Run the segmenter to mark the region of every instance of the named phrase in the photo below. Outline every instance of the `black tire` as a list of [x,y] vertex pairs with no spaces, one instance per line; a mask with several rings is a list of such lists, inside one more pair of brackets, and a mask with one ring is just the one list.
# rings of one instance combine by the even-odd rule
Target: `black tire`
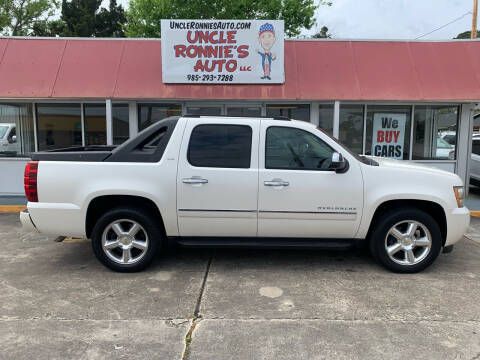
[[[146,268],[153,260],[164,238],[163,232],[151,215],[146,210],[139,208],[131,208],[119,207],[108,211],[98,219],[92,231],[92,246],[94,254],[101,263],[113,270],[119,272],[137,272]],[[119,263],[111,259],[104,250],[102,244],[102,240],[103,234],[113,222],[126,219],[132,221],[140,225],[143,229],[140,229],[140,235],[144,237],[146,245],[146,251],[136,250],[138,249],[131,249],[142,253],[138,260],[130,264],[125,264]],[[117,249],[121,252],[121,248]]]
[[[419,272],[431,265],[438,256],[442,247],[442,237],[439,225],[430,215],[425,212],[415,208],[401,208],[388,211],[376,221],[370,238],[370,250],[372,255],[381,265],[390,270],[397,273],[414,273]],[[408,264],[400,264],[391,259],[386,250],[386,237],[389,231],[394,225],[407,220],[415,221],[425,226],[429,231],[431,238],[431,245],[430,250],[426,256],[420,261],[412,265]],[[404,251],[405,258],[407,251]],[[419,250],[415,251],[422,251],[420,247]]]

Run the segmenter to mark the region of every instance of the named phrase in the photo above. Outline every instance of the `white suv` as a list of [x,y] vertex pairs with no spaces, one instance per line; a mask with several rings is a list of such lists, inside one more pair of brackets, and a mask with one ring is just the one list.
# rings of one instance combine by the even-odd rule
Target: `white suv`
[[171,241],[184,246],[248,246],[345,248],[362,244],[368,245],[374,257],[387,268],[399,272],[417,272],[429,266],[443,249],[447,251],[462,237],[469,223],[469,211],[463,206],[464,194],[462,181],[457,175],[440,170],[402,161],[359,156],[310,123],[280,118],[251,118],[195,116],[165,118],[118,147],[77,147],[33,154],[25,172],[25,186],[29,211],[21,213],[21,221],[27,226],[48,234],[91,238],[94,253],[103,264],[117,271],[137,271],[148,265],[161,245]]

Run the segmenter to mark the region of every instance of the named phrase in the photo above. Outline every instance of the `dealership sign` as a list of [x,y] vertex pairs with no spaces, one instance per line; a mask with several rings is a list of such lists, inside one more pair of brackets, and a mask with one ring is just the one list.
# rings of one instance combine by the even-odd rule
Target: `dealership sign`
[[406,114],[378,113],[374,113],[373,120],[373,125],[372,148],[371,152],[373,156],[390,157],[390,158],[401,159],[403,158],[405,132]]
[[213,83],[217,84],[228,83],[273,84],[284,83],[284,20],[161,20],[162,64],[162,79],[164,83]]

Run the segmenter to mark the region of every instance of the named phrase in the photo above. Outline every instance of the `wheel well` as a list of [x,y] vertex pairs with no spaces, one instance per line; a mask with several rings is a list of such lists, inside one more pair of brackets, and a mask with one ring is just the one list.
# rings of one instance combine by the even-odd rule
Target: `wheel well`
[[445,244],[447,232],[447,226],[445,213],[441,205],[437,203],[429,201],[412,199],[410,200],[393,200],[387,201],[379,205],[376,210],[372,219],[367,236],[368,240],[376,222],[383,214],[394,209],[403,208],[416,208],[421,210],[427,213],[435,219],[439,226],[441,231],[443,241],[441,245]]
[[118,195],[105,195],[93,199],[88,206],[86,218],[86,232],[87,238],[90,238],[92,233],[93,228],[98,219],[107,211],[115,207],[124,206],[131,208],[140,208],[149,212],[155,218],[160,220],[161,229],[165,234],[165,229],[163,219],[157,205],[151,200],[140,196]]

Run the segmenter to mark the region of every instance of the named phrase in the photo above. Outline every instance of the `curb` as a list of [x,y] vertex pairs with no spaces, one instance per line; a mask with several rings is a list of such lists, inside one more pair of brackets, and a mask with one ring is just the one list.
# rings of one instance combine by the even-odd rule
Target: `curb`
[[25,205],[0,205],[0,213],[13,213],[22,211],[27,208],[26,207]]

